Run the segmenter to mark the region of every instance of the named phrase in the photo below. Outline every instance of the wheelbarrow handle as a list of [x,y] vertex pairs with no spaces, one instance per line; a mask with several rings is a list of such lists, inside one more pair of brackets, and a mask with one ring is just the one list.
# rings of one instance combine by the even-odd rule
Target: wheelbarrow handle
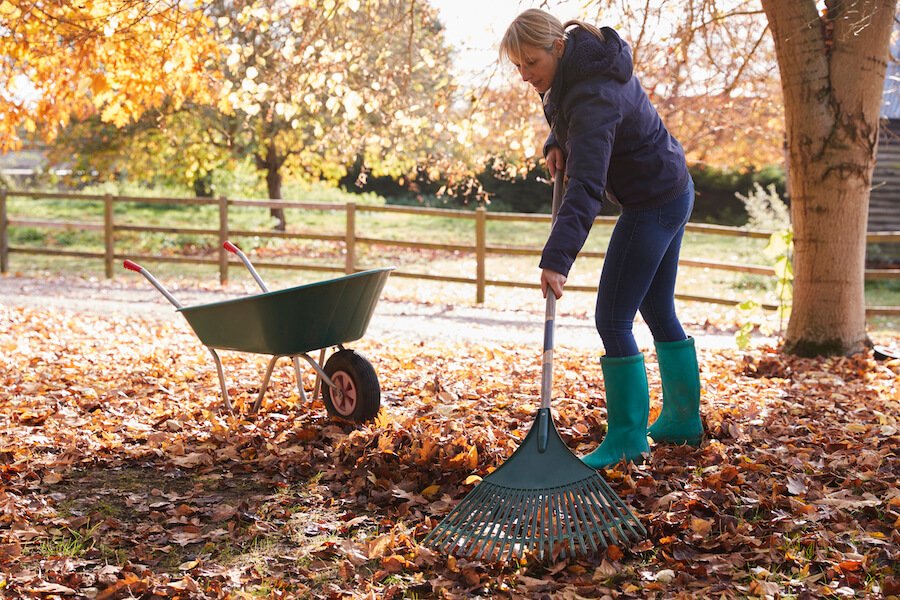
[[176,300],[171,294],[148,270],[136,263],[130,260],[126,259],[123,264],[126,269],[137,272],[144,276],[170,303],[178,309],[182,308],[181,303]]
[[268,292],[269,290],[267,286],[262,279],[245,254],[240,249],[237,245],[229,241],[225,241],[223,247],[228,251],[234,254],[239,258],[249,271],[263,292]]
[[[226,240],[222,245],[225,249],[238,257],[251,274],[263,292],[269,292],[270,290],[252,264],[249,259],[236,244]],[[305,399],[305,394],[302,382],[302,374],[298,356],[293,356],[292,361],[293,367],[296,375],[298,388],[301,398]],[[267,375],[258,397],[252,409],[254,413],[258,410],[268,383],[268,378],[271,374],[271,369],[277,357],[275,357],[270,364]],[[325,380],[331,388],[337,388],[326,375]],[[316,389],[318,389],[319,383],[319,378],[322,376],[317,369],[317,374]],[[308,360],[316,367],[315,362],[303,355]],[[322,357],[324,357],[324,348],[322,351]]]

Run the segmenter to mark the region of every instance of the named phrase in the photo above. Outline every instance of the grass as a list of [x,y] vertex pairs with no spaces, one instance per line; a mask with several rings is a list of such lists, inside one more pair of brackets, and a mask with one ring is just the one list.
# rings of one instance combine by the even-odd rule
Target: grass
[[[473,219],[374,212],[357,210],[355,231],[357,237],[456,245],[474,245],[475,227]],[[366,268],[392,264],[407,272],[475,278],[476,264],[474,252],[415,250],[388,245],[358,244],[356,266]],[[774,277],[684,266],[680,271],[678,292],[726,299],[737,304],[746,300],[776,304]],[[143,202],[115,203],[114,218],[115,224],[217,230],[219,221],[217,205],[174,206]],[[117,254],[216,258],[218,238],[210,235],[117,231],[114,245]],[[343,243],[314,240],[282,240],[256,236],[234,239],[255,260],[278,261],[341,267],[344,262]],[[762,254],[767,240],[687,232],[683,242],[682,258],[767,266],[769,260]],[[8,218],[103,223],[103,201],[15,198],[8,199]],[[74,228],[67,229],[12,226],[9,232],[10,245],[34,249],[46,248],[103,253],[103,231]],[[486,236],[488,246],[525,246],[540,248],[546,238],[548,223],[487,221]],[[22,273],[78,271],[100,276],[103,261],[50,256],[12,254],[9,270]],[[343,236],[346,228],[344,211],[286,209],[288,232],[322,235]],[[536,256],[487,255],[485,276],[490,280],[533,282],[537,280]],[[438,298],[446,303],[472,303],[475,295],[474,285],[432,284],[397,293],[418,301]],[[306,202],[384,204],[378,197],[354,195],[328,188],[315,187],[304,191],[294,190],[290,199]],[[229,226],[232,230],[269,231],[274,223],[266,208],[230,207]],[[150,268],[160,277],[218,281],[215,265],[150,264]],[[887,280],[866,283],[866,301],[869,306],[900,306],[900,281]],[[594,288],[603,262],[601,258],[581,258],[570,273],[570,284]],[[296,271],[277,270],[263,274],[273,288],[327,278],[321,271],[300,276]],[[604,252],[612,226],[597,223],[585,246],[585,251]],[[486,294],[505,308],[520,305],[518,290],[490,288]],[[592,312],[593,294],[579,294],[580,300],[570,305],[577,312]],[[875,330],[896,328],[896,320],[877,316],[872,320]],[[231,277],[241,280],[246,276],[239,264],[231,267]],[[154,195],[174,197],[174,193],[157,189]],[[533,289],[525,291],[532,300],[535,295]],[[107,190],[86,190],[87,193],[103,193]],[[122,190],[136,197],[138,191]],[[712,310],[722,313],[722,306]]]
[[52,556],[74,558],[78,558],[84,555],[88,551],[93,548],[95,543],[94,534],[100,524],[98,523],[92,527],[83,531],[69,529],[41,542],[38,551],[41,556]]

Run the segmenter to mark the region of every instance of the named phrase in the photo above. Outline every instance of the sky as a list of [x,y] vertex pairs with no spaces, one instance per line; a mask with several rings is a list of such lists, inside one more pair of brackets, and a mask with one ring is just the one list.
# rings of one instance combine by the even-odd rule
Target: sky
[[[430,3],[439,10],[441,20],[446,27],[446,36],[450,46],[456,49],[455,68],[464,81],[471,76],[476,81],[493,67],[497,59],[499,42],[508,25],[519,13],[528,8],[540,7],[541,0],[431,0]],[[551,12],[562,21],[576,17],[581,2],[570,0],[560,0],[549,3]]]

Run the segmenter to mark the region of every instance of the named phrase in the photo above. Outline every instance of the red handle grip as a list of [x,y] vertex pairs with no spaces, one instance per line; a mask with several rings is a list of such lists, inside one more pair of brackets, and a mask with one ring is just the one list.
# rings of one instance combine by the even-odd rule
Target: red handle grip
[[132,271],[139,272],[143,269],[141,266],[134,262],[126,259],[123,264],[124,268]]
[[232,253],[236,254],[240,251],[236,245],[229,241],[225,241],[223,245],[224,248],[228,251]]

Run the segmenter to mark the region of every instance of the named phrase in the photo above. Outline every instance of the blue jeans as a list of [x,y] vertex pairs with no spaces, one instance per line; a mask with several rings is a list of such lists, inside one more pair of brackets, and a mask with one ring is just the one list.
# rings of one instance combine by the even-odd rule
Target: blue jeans
[[617,221],[610,239],[600,278],[595,315],[595,321],[607,356],[614,357],[631,356],[640,353],[632,331],[634,320],[639,309],[656,342],[680,341],[686,339],[686,335],[675,313],[674,294],[678,262],[684,229],[694,205],[694,186],[691,180],[684,192],[660,208],[630,211],[625,209]]

